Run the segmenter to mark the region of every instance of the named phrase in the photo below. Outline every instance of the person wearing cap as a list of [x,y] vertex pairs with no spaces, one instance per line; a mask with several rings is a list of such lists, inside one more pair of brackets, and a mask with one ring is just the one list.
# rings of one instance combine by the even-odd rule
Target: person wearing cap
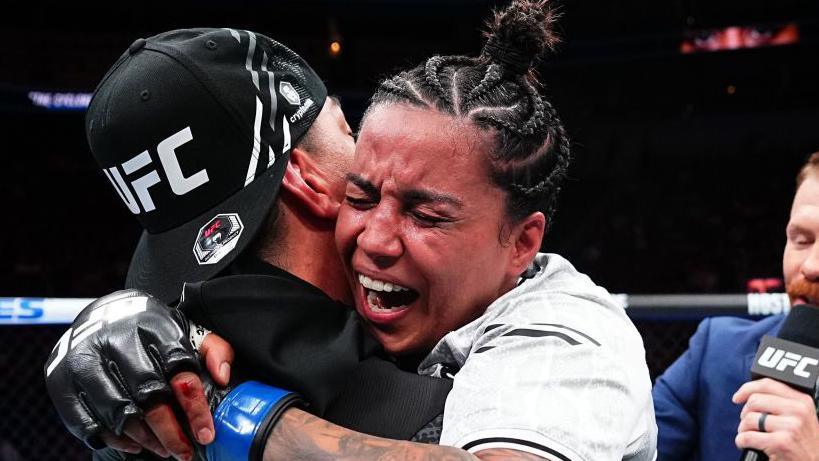
[[[175,30],[147,39],[137,39],[106,74],[93,95],[86,117],[86,136],[94,157],[122,201],[144,228],[126,275],[126,287],[145,290],[168,304],[179,299],[184,283],[207,280],[228,269],[253,242],[264,245],[255,238],[281,216],[284,225],[294,227],[291,208],[306,212],[307,205],[292,206],[298,197],[313,206],[315,227],[305,244],[317,246],[311,253],[326,254],[317,237],[332,234],[331,225],[319,226],[322,217],[333,223],[335,202],[354,149],[352,134],[336,101],[329,99],[322,81],[300,57],[281,44],[256,33],[226,29]],[[308,269],[298,268],[289,271],[322,288],[331,298],[344,301],[349,296],[345,283],[333,272],[317,275],[300,273]],[[270,248],[260,248],[257,253],[272,254]],[[276,214],[270,211],[273,203],[280,203]],[[276,202],[281,189],[283,200]]]
[[214,401],[217,439],[207,446],[208,459],[544,459],[653,460],[655,428],[641,336],[612,297],[559,255],[538,253],[547,224],[551,222],[570,157],[569,140],[554,108],[539,92],[532,76],[533,62],[556,43],[550,25],[555,16],[542,1],[517,0],[497,15],[481,56],[436,56],[381,83],[365,116],[336,229],[336,241],[357,310],[367,329],[389,354],[412,364],[424,376],[455,376],[440,425],[439,445],[421,444],[352,431],[292,406],[293,391],[242,383]]
[[[740,450],[748,448],[762,451],[772,459],[784,461],[805,461],[819,459],[819,422],[814,401],[811,397],[774,380],[767,378],[748,382],[755,355],[764,336],[778,336],[786,315],[776,315],[757,321],[739,318],[721,317],[703,320],[689,342],[689,348],[657,379],[653,393],[659,433],[658,444],[659,460],[703,460],[740,459]],[[799,304],[819,305],[819,152],[811,155],[800,169],[796,179],[796,190],[787,227],[782,264],[786,290],[792,306],[797,309]]]
[[[322,81],[298,55],[272,39],[250,31],[227,29],[175,30],[135,41],[106,74],[95,92],[86,117],[86,131],[91,150],[114,190],[144,227],[125,280],[128,288],[147,291],[167,305],[175,302],[186,288],[179,309],[195,320],[219,332],[237,348],[233,374],[228,364],[233,352],[206,355],[217,384],[226,385],[230,374],[239,381],[251,378],[291,386],[309,400],[313,412],[349,426],[387,436],[410,438],[440,413],[451,382],[400,371],[365,330],[349,306],[352,298],[335,249],[333,232],[355,143],[337,100],[328,96]],[[175,368],[155,369],[146,343],[125,347],[114,378],[104,370],[88,374],[70,357],[78,340],[66,335],[46,368],[48,390],[70,430],[95,449],[107,444],[136,452],[141,444],[162,455],[191,453],[187,442],[161,436],[168,427],[175,438],[181,431],[168,404],[154,405],[163,396],[186,387],[192,393],[201,387],[193,355],[184,353]],[[157,348],[170,343],[156,322],[144,321],[127,330],[122,321],[99,327],[110,348],[132,337],[134,328],[158,337]],[[123,411],[115,394],[131,376],[137,381],[130,393],[146,410],[134,405]],[[197,325],[182,324],[202,351],[219,339]],[[213,439],[213,423],[193,421],[196,441],[206,443]],[[72,392],[74,381],[100,379],[84,386],[99,389],[98,393]],[[384,418],[398,404],[405,417],[393,422]],[[192,399],[192,406],[208,410],[205,399]],[[110,313],[123,306],[112,301],[104,306]],[[138,387],[152,376],[160,386]],[[370,413],[364,402],[380,409],[380,414]],[[90,415],[82,405],[97,408]]]

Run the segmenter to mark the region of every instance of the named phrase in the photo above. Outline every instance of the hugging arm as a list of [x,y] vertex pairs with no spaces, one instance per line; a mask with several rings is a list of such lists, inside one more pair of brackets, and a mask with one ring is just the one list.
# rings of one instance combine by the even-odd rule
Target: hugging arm
[[495,461],[510,460],[541,460],[546,459],[525,452],[503,449],[489,449],[473,454],[458,448],[394,440],[376,437],[364,434],[341,427],[298,409],[293,408],[286,411],[274,428],[265,445],[263,461],[271,461],[289,459],[376,460],[434,461],[489,460]]
[[[191,441],[207,444],[213,439],[212,403],[197,373],[200,367],[189,337],[191,325],[180,309],[168,307],[146,294],[130,290],[103,297],[86,309],[55,348],[46,367],[46,383],[53,401],[67,428],[93,448],[112,447],[135,454],[147,449],[164,456],[171,454],[180,459],[190,459],[197,448]],[[271,306],[268,297],[261,296],[240,309],[207,290],[200,293],[186,293],[187,307],[202,294],[207,300],[202,317],[217,324],[247,325],[251,317],[258,324],[279,326],[270,329],[280,333],[292,324],[300,324],[297,335],[267,333],[263,351],[254,353],[258,366],[246,367],[258,376],[244,375],[244,379],[255,378],[285,386],[289,384],[311,404],[310,410],[340,424],[373,434],[399,439],[412,437],[418,429],[441,413],[452,381],[420,376],[400,370],[391,362],[380,359],[349,311],[320,305],[308,311],[299,306]],[[208,370],[218,385],[225,386],[234,350],[216,334],[208,334],[199,348]],[[321,337],[322,360],[303,360],[306,353],[286,353],[317,336]],[[238,344],[250,349],[261,337],[242,329],[232,332],[243,337]],[[257,287],[270,286],[269,277],[251,278],[245,282]],[[411,407],[399,420],[391,417],[407,406]],[[225,280],[226,284],[235,287],[239,280]],[[185,419],[190,423],[191,431],[185,432]],[[182,413],[173,412],[175,405]],[[186,418],[177,419],[183,412]]]

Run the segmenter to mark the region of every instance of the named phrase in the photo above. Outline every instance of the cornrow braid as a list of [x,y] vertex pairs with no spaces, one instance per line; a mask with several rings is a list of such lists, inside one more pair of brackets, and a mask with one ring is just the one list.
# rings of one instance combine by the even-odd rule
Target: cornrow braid
[[525,135],[521,128],[512,121],[507,118],[503,118],[492,113],[484,113],[480,114],[476,114],[473,118],[477,121],[483,121],[488,122],[500,130],[506,130],[519,136],[525,136]]
[[396,98],[402,101],[418,106],[428,106],[427,102],[420,98],[420,96],[411,89],[409,81],[402,75],[398,75],[381,83],[379,90],[393,95]]
[[435,91],[435,94],[444,102],[449,105],[451,105],[450,95],[443,88],[438,72],[443,60],[442,56],[434,56],[428,59],[424,67],[424,76],[426,84]]
[[533,186],[525,186],[515,183],[511,184],[511,186],[515,191],[516,193],[529,198],[533,198],[541,195],[545,192],[551,189],[550,184],[548,179],[544,179],[544,180],[537,184]]
[[474,59],[463,56],[433,56],[427,60],[424,66],[424,79],[429,88],[433,90],[440,101],[444,103],[442,108],[448,112],[453,112],[454,108],[454,101],[452,100],[451,93],[444,88],[441,78],[443,74],[442,69],[447,69],[447,65],[451,71],[462,66],[468,65],[473,63]]
[[[426,108],[469,120],[485,132],[490,140],[487,151],[492,181],[507,193],[506,212],[512,220],[519,220],[537,211],[543,212],[551,225],[562,182],[565,178],[571,157],[569,138],[553,106],[539,93],[531,62],[556,45],[557,39],[550,28],[556,16],[549,8],[545,0],[514,0],[507,9],[495,15],[488,41],[492,46],[485,47],[480,57],[452,56],[433,56],[422,64],[383,82],[374,95],[367,113],[380,104],[398,102]],[[509,57],[499,54],[504,50],[515,50],[515,65],[509,65]],[[517,65],[529,61],[529,66]]]
[[465,107],[467,108],[471,107],[473,103],[478,101],[481,96],[493,89],[502,82],[503,71],[501,65],[494,63],[487,66],[483,77],[479,84],[468,93],[465,99]]
[[528,120],[523,125],[520,130],[525,135],[533,134],[535,130],[543,126],[544,110],[544,104],[541,97],[537,92],[533,85],[528,82],[524,76],[519,76],[519,85],[524,88],[529,97],[529,103],[531,107],[531,112]]
[[553,218],[557,203],[557,198],[561,189],[561,185],[565,178],[571,159],[571,142],[553,106],[546,101],[543,102],[546,109],[546,118],[551,122],[549,125],[554,132],[550,136],[555,142],[555,165],[548,177],[544,180],[545,184],[540,192],[537,187],[530,193],[546,197],[546,202],[544,206],[546,215]]

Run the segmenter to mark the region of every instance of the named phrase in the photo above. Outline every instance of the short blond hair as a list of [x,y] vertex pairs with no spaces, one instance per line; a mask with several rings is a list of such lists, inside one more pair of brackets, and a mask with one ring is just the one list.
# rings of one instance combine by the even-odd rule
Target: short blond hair
[[802,167],[799,172],[796,179],[797,189],[811,172],[819,172],[819,152],[814,152],[816,153],[811,154],[806,162]]

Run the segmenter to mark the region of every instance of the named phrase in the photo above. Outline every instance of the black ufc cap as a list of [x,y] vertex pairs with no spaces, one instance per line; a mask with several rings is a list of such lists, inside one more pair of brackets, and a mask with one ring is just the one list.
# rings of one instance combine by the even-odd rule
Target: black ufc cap
[[107,73],[93,95],[86,118],[86,133],[93,155],[127,208],[137,217],[144,230],[130,264],[125,287],[145,290],[168,303],[180,297],[183,282],[207,280],[225,268],[248,245],[264,222],[277,193],[288,162],[291,147],[305,134],[321,110],[328,94],[322,81],[301,57],[283,45],[258,33],[229,29],[187,29],[167,32],[134,42]]

